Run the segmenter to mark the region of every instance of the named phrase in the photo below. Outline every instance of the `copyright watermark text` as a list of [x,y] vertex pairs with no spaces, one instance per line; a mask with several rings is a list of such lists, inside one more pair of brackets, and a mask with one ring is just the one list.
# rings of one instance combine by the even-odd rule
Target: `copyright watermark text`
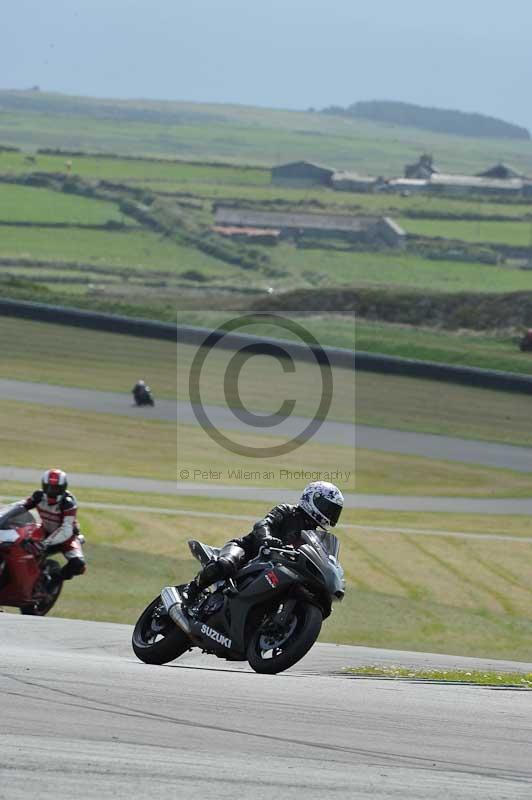
[[181,468],[178,473],[179,479],[183,481],[199,481],[203,482],[232,481],[237,480],[241,482],[270,481],[277,479],[281,482],[296,480],[304,482],[319,481],[325,481],[335,483],[347,484],[353,475],[352,471],[336,469],[320,471],[300,469],[254,470],[248,470],[240,468],[221,470],[190,468]]

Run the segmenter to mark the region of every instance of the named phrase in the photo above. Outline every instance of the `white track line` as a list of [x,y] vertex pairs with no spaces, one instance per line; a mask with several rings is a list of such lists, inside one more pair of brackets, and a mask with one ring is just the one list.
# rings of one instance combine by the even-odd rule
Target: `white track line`
[[[344,529],[355,530],[363,533],[376,532],[396,534],[418,535],[477,540],[502,541],[513,541],[532,544],[532,537],[523,537],[501,534],[492,534],[438,530],[415,529],[411,528],[362,525],[346,523],[338,526],[338,529]],[[257,518],[252,516],[183,509],[178,509],[94,502],[82,502],[82,508],[103,510],[126,511],[173,516],[185,516],[199,518],[214,518],[255,523]],[[0,502],[11,502],[21,499],[17,497],[0,496]]]

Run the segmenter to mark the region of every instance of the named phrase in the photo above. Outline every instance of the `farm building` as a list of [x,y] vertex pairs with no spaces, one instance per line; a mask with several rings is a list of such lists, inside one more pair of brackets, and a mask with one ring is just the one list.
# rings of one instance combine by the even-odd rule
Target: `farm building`
[[215,225],[211,228],[213,232],[223,236],[247,243],[264,244],[276,244],[282,232],[278,229],[270,228],[261,228]]
[[523,178],[524,176],[511,167],[501,162],[500,162],[483,172],[477,173],[477,177],[500,179],[502,180],[517,179]]
[[439,192],[443,194],[465,195],[470,194],[495,194],[511,196],[517,196],[523,193],[524,181],[516,178],[506,179],[487,178],[475,176],[448,174],[436,174],[431,176],[428,187],[432,192]]
[[368,176],[362,176],[355,173],[347,172],[335,172],[332,178],[332,187],[336,190],[342,191],[363,192],[370,192],[375,189],[379,179]]
[[404,173],[404,177],[408,179],[429,179],[434,174],[440,173],[433,163],[433,156],[426,154],[422,154],[417,162],[405,165]]
[[425,179],[404,178],[389,179],[384,186],[380,187],[385,191],[390,191],[400,193],[404,195],[426,191],[429,185],[429,181]]
[[321,185],[330,186],[335,170],[324,166],[305,161],[297,161],[274,167],[271,170],[271,183],[278,185],[301,186]]
[[219,206],[215,210],[215,227],[219,233],[222,228],[225,234],[228,229],[237,229],[260,229],[266,232],[280,231],[281,238],[299,239],[305,236],[313,238],[336,238],[358,243],[381,243],[394,247],[402,247],[406,238],[405,232],[392,220],[386,217],[327,214],[258,211]]

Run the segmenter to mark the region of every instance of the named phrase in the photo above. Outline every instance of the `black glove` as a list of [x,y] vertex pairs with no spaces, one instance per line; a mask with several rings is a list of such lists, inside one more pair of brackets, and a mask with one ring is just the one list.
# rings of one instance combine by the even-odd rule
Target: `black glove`
[[266,537],[263,542],[263,546],[271,548],[283,548],[284,544],[282,540],[278,538],[274,537]]
[[41,558],[46,551],[46,547],[43,542],[32,539],[27,539],[24,544],[25,548],[30,552],[37,558]]

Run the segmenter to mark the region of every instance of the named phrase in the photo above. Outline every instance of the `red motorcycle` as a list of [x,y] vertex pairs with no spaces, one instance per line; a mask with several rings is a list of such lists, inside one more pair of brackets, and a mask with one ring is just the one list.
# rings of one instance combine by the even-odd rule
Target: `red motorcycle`
[[34,517],[19,504],[8,508],[0,509],[0,605],[18,607],[22,614],[43,616],[48,613],[59,597],[62,587],[61,568],[58,562],[48,557],[42,545],[43,533],[41,526],[35,522]]

